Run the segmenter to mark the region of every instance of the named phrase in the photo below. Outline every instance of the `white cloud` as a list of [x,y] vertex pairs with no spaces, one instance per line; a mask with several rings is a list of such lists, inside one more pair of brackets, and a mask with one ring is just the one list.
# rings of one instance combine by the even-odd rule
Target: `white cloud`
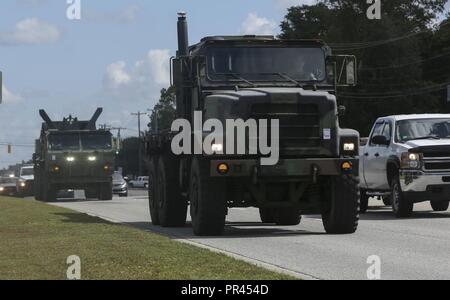
[[0,32],[0,45],[14,45],[35,44],[50,43],[58,41],[62,35],[62,31],[57,27],[53,25],[35,18],[29,18],[21,21],[17,23],[14,30],[9,32]]
[[5,103],[14,103],[22,101],[23,99],[21,96],[17,95],[14,94],[10,91],[3,85],[2,87],[3,91],[3,97],[2,102]]
[[277,23],[274,21],[263,17],[259,17],[256,13],[249,13],[245,20],[243,22],[240,30],[241,34],[248,35],[252,34],[253,35],[273,35],[277,27]]
[[[114,62],[107,66],[103,80],[104,91],[109,95],[121,98],[131,100],[137,103],[152,100],[159,95],[160,88],[167,88],[170,83],[170,74],[169,70],[170,50],[164,49],[153,49],[148,52],[146,56],[142,59],[129,66],[123,61]],[[150,102],[146,105],[150,107]]]
[[286,9],[293,6],[306,5],[312,5],[317,3],[317,0],[272,0],[274,4],[277,8],[284,9]]

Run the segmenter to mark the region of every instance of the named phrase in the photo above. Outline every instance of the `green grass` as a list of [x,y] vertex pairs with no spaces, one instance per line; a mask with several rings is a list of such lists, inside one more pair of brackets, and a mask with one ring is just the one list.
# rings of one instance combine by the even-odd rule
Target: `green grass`
[[71,254],[81,257],[81,273],[82,279],[216,279],[224,280],[231,279],[251,279],[262,280],[293,279],[288,276],[272,272],[254,265],[203,249],[177,242],[166,237],[125,226],[109,223],[100,219],[73,211],[33,201],[0,197],[0,279],[66,279],[67,259]]

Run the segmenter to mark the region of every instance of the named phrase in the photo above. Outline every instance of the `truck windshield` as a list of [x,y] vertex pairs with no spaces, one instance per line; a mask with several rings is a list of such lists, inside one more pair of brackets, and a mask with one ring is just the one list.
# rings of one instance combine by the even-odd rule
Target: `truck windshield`
[[102,134],[94,133],[84,133],[82,134],[81,135],[81,142],[83,150],[107,150],[112,148],[112,138],[110,133],[100,133]]
[[77,133],[71,133],[69,134],[53,134],[49,136],[49,149],[53,151],[76,151],[80,149],[79,134]]
[[324,51],[320,48],[312,48],[290,47],[285,48],[277,47],[213,47],[209,49],[208,60],[208,71],[209,77],[213,80],[228,80],[232,79],[236,80],[261,81],[279,81],[290,82],[295,81],[302,82],[321,81],[325,80],[326,67]]
[[405,142],[413,140],[426,139],[441,139],[450,138],[450,119],[419,119],[417,120],[407,120],[399,121],[397,127],[396,134],[396,138],[398,142]]
[[32,168],[23,168],[21,171],[21,176],[29,176],[34,175],[34,169]]

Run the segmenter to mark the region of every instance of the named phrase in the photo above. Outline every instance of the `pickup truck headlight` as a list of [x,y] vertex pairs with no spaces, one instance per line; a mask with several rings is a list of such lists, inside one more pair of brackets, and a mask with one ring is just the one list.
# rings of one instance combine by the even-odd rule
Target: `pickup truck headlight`
[[402,153],[401,158],[401,168],[404,169],[420,169],[421,167],[422,154],[417,153],[413,153],[405,152],[407,153]]
[[0,187],[0,192],[3,192],[4,191],[4,187]]

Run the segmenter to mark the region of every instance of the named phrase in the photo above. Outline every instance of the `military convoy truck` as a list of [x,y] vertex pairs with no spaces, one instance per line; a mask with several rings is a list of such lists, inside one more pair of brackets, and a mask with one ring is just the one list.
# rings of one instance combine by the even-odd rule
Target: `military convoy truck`
[[33,156],[35,173],[34,195],[37,200],[48,201],[55,201],[58,191],[72,189],[85,190],[86,198],[97,198],[101,200],[112,200],[112,175],[114,171],[114,166],[116,150],[111,132],[105,129],[97,129],[96,122],[103,111],[99,107],[90,121],[81,121],[71,116],[60,121],[52,121],[44,110],[40,110],[40,115],[44,121],[42,126],[40,138],[36,141],[36,150]]
[[[333,234],[348,234],[356,231],[358,223],[359,189],[358,166],[359,132],[339,127],[339,114],[345,110],[337,105],[335,93],[337,85],[351,86],[356,84],[356,58],[352,56],[333,56],[329,47],[320,40],[278,40],[271,36],[217,36],[204,38],[197,44],[189,47],[186,14],[180,13],[178,19],[178,49],[176,57],[171,59],[171,80],[176,89],[176,117],[194,125],[196,115],[203,114],[205,121],[218,120],[224,122],[228,120],[279,120],[279,141],[271,140],[272,145],[279,144],[279,161],[274,165],[265,165],[261,163],[264,153],[256,154],[246,145],[244,154],[223,154],[228,145],[219,142],[213,145],[213,153],[194,151],[174,154],[172,144],[178,131],[171,128],[161,128],[148,134],[145,139],[146,156],[149,169],[149,203],[152,223],[168,227],[184,226],[187,218],[187,210],[189,203],[193,229],[196,235],[223,235],[228,208],[241,207],[259,207],[262,222],[283,225],[298,225],[304,214],[321,214],[326,232]],[[199,134],[193,129],[187,136]],[[182,147],[194,147],[194,143]],[[208,133],[202,132],[203,137]]]

